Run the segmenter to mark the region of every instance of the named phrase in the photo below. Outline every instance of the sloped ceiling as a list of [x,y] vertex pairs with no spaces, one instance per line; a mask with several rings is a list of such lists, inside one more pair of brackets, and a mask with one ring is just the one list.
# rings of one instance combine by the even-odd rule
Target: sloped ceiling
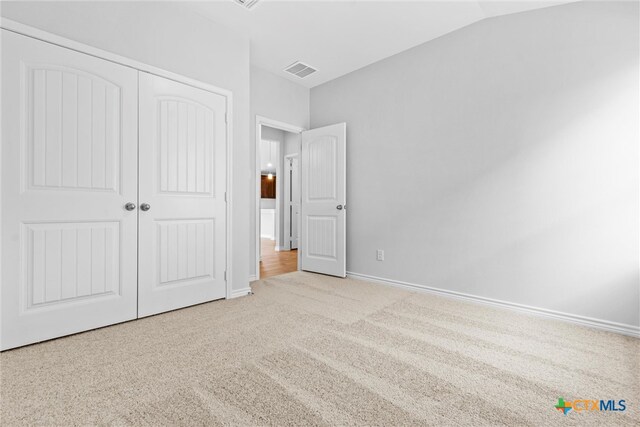
[[[553,0],[523,1],[516,0],[502,1],[475,0],[411,1],[348,1],[344,0],[324,1],[292,1],[262,0],[250,11],[229,0],[184,3],[199,14],[215,22],[247,35],[251,38],[251,60],[253,65],[274,73],[309,88],[313,87],[433,39],[482,19],[570,2]],[[298,60],[317,68],[317,72],[303,79],[284,73],[284,68]]]

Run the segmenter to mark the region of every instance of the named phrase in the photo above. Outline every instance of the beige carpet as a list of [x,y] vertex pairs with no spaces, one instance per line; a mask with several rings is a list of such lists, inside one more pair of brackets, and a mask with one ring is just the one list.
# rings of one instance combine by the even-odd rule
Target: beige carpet
[[[469,303],[352,280],[343,280],[303,273],[294,273],[265,280],[254,285],[255,295],[228,301],[219,301],[19,349],[1,354],[1,425],[26,425],[323,425],[638,425],[640,421],[640,340]],[[566,416],[553,408],[558,399],[626,399],[627,412],[569,412]]]

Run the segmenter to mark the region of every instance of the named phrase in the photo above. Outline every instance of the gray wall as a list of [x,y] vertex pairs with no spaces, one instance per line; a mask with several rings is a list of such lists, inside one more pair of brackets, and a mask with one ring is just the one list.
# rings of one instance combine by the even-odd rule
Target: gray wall
[[249,164],[250,152],[249,130],[250,48],[249,40],[190,11],[178,2],[9,2],[3,1],[0,10],[2,16],[64,37],[170,71],[233,91],[233,224],[232,233],[233,263],[232,268],[233,288],[237,290],[248,287],[249,195],[249,172],[253,166]]
[[[581,2],[482,21],[320,86],[311,90],[311,126],[315,127],[347,121],[348,189],[347,269],[352,272],[450,290],[629,325],[639,325],[639,83],[638,2]],[[385,262],[376,261],[376,248],[385,249]]]
[[254,275],[256,271],[256,247],[255,243],[256,229],[255,183],[256,178],[255,173],[255,119],[257,115],[307,129],[309,125],[309,90],[286,79],[256,67],[251,67],[251,122],[250,137],[253,142],[250,161],[253,166],[251,171],[250,206],[250,240],[249,244],[250,252],[249,266],[248,270],[250,275]]

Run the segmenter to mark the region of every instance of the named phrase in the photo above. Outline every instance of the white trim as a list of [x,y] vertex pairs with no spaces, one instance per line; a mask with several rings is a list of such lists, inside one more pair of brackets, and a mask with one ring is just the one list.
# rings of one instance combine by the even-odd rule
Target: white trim
[[281,188],[283,185],[282,179],[283,175],[281,158],[284,151],[284,136],[282,141],[274,141],[276,144],[276,176],[275,191],[276,195],[275,202],[275,225],[274,230],[275,246],[275,250],[279,251],[282,246],[282,243],[280,237],[282,231],[280,226],[282,213],[280,208],[282,196]]
[[[1,177],[2,175],[0,172],[0,224],[2,224],[2,215],[3,211],[2,206],[2,196],[1,192],[2,186],[2,181]],[[4,142],[2,136],[5,132],[0,132],[0,165],[2,165],[3,160],[2,147],[4,146]],[[0,287],[2,283],[2,246],[0,243]],[[2,96],[0,96],[0,124],[3,116],[2,103]],[[0,46],[4,46],[3,41],[3,33],[4,32],[0,31]],[[3,227],[0,226],[0,237],[0,242],[4,242],[2,230]],[[5,348],[2,344],[2,334],[0,334],[0,348]],[[2,329],[2,317],[0,314],[0,332]],[[2,86],[1,81],[1,68],[0,71],[0,90]]]
[[629,336],[640,338],[640,327],[632,325],[619,323],[615,322],[551,310],[489,298],[422,285],[383,278],[352,272],[347,272],[347,277],[354,279],[368,281],[391,286],[448,297],[501,308],[576,324],[588,327]]
[[256,125],[264,125],[284,131],[294,133],[300,133],[306,130],[302,127],[297,126],[293,125],[283,122],[264,117],[265,116],[256,115]]
[[256,275],[250,275],[249,277],[249,281],[250,283],[259,280],[254,276]]
[[[285,197],[284,204],[284,223],[285,232],[287,235],[283,243],[284,250],[291,250],[291,237],[290,232],[292,220],[290,212],[291,202],[288,195],[291,191],[292,181],[291,183],[292,160],[295,159],[299,159],[299,152],[290,154],[284,156],[285,162],[284,166],[283,179]],[[300,225],[298,222],[298,230],[300,229]],[[290,228],[286,228],[288,224]],[[299,221],[299,214],[298,219]]]
[[233,166],[232,144],[233,138],[233,99],[231,93],[226,98],[227,102],[226,117],[227,143],[226,144],[226,172],[227,178],[225,199],[226,205],[226,279],[226,298],[232,298],[233,280],[232,258],[233,250],[232,240],[233,196],[232,186]]
[[252,292],[251,288],[249,287],[238,290],[234,290],[231,294],[229,298],[230,299],[246,296],[251,294]]
[[143,63],[97,48],[56,35],[6,18],[0,18],[0,28],[12,32],[84,54],[92,56],[140,71],[145,72],[217,94],[225,97],[227,110],[226,125],[226,154],[227,158],[226,185],[226,195],[227,199],[226,206],[226,269],[227,273],[226,286],[226,297],[231,298],[237,291],[233,291],[232,267],[232,241],[231,237],[232,225],[232,149],[233,133],[232,129],[233,117],[233,95],[231,91]]
[[293,133],[300,133],[304,131],[304,128],[271,119],[256,114],[255,119],[255,171],[256,175],[255,182],[255,198],[256,202],[255,211],[255,222],[256,226],[255,237],[255,271],[252,276],[259,280],[260,276],[261,246],[260,235],[260,210],[261,182],[260,142],[262,139],[262,125]]

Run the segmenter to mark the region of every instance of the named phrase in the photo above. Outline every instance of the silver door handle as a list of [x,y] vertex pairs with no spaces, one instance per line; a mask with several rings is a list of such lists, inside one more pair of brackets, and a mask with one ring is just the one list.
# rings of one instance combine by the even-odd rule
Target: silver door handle
[[336,209],[338,210],[342,210],[343,209],[343,205],[337,205]]
[[124,205],[126,206],[124,206],[127,211],[133,211],[136,207],[135,203],[129,202]]
[[143,211],[147,211],[150,210],[151,206],[149,204],[145,203],[144,203],[140,205],[140,209]]

